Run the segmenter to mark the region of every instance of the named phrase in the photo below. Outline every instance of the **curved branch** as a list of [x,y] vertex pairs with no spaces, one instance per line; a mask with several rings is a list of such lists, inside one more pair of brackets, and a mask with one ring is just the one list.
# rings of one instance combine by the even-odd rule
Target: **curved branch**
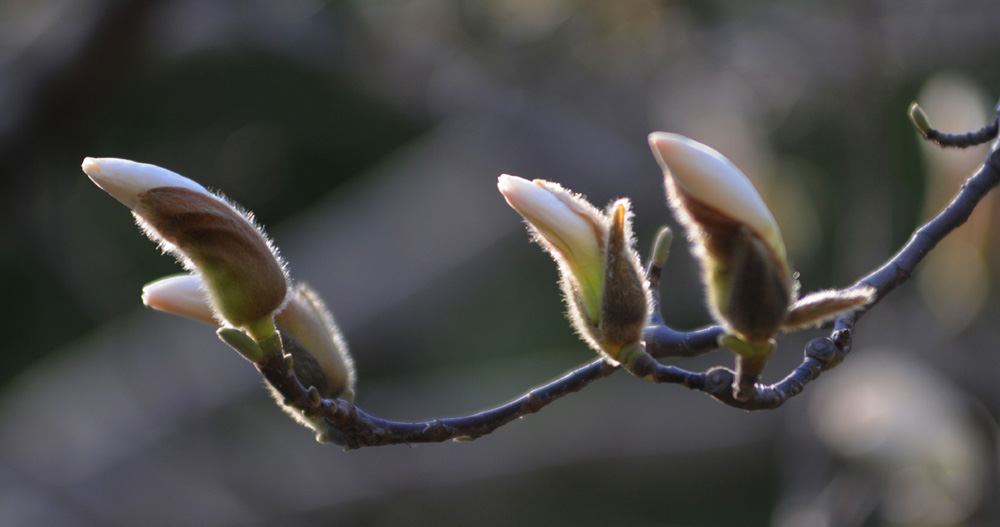
[[[813,339],[806,347],[804,362],[780,382],[767,386],[758,385],[747,401],[739,401],[733,398],[730,388],[735,374],[727,368],[715,368],[705,373],[704,382],[693,388],[704,391],[724,404],[746,410],[772,409],[781,406],[785,401],[801,392],[806,384],[819,377],[822,372],[832,368],[841,363],[852,348],[854,323],[890,292],[910,278],[917,265],[949,234],[967,221],[973,211],[986,194],[1000,183],[1000,142],[994,144],[985,162],[962,186],[958,194],[939,214],[915,231],[906,244],[889,260],[877,269],[859,280],[847,290],[868,286],[876,288],[876,298],[870,305],[849,315],[837,317],[830,337]],[[659,382],[680,383],[690,387],[690,380],[678,376],[672,367],[662,365],[656,375]]]
[[498,407],[468,416],[437,419],[430,421],[413,423],[392,421],[372,416],[350,403],[338,401],[322,414],[337,434],[329,438],[349,450],[366,446],[435,442],[450,440],[472,440],[492,432],[498,428],[520,417],[536,412],[562,396],[578,391],[598,379],[606,377],[620,369],[600,359],[571,372],[547,385],[532,390],[515,400]]
[[[812,339],[805,348],[803,362],[783,379],[773,385],[757,385],[746,401],[735,400],[732,391],[734,371],[718,366],[702,373],[691,372],[674,366],[656,364],[653,381],[682,385],[690,389],[702,391],[724,404],[746,410],[773,409],[802,392],[807,384],[844,360],[852,348],[854,324],[863,314],[911,276],[916,266],[941,240],[966,221],[983,197],[1000,182],[1000,148],[996,142],[984,164],[962,187],[959,193],[939,214],[915,231],[909,240],[892,258],[847,289],[869,286],[877,289],[875,300],[863,310],[836,318],[830,336]],[[580,390],[596,380],[609,376],[620,368],[599,359],[501,406],[471,415],[420,422],[396,422],[372,416],[350,402],[319,398],[316,391],[303,387],[283,358],[276,355],[257,365],[264,378],[285,398],[284,403],[314,418],[324,418],[329,427],[320,437],[350,450],[368,446],[477,439],[520,417],[537,411],[563,396]],[[692,357],[715,350],[722,327],[714,326],[688,332],[675,331],[654,318],[655,324],[645,329],[646,350],[655,358]],[[996,122],[982,130],[960,136],[950,136],[929,128],[921,130],[925,137],[944,146],[958,146],[996,136]],[[648,273],[652,283],[658,280],[662,263],[654,255]]]
[[912,103],[910,109],[909,114],[912,122],[924,138],[937,144],[942,147],[966,148],[986,143],[996,138],[1000,129],[1000,119],[996,119],[990,124],[977,131],[960,134],[952,134],[943,132],[931,126],[924,112],[917,103]]
[[350,449],[397,444],[439,442],[450,440],[472,440],[487,434],[517,418],[537,411],[564,395],[578,391],[598,379],[607,377],[619,368],[600,359],[571,372],[504,405],[468,416],[438,419],[421,422],[398,422],[372,416],[350,402],[338,399],[323,399],[310,395],[316,390],[309,390],[302,385],[284,359],[278,355],[273,355],[257,366],[264,378],[284,397],[283,404],[299,409],[312,418],[324,418],[329,426],[319,438]]
[[1000,183],[1000,153],[995,143],[986,160],[972,177],[963,184],[959,193],[938,215],[916,230],[907,243],[887,262],[881,267],[858,281],[854,287],[865,285],[873,286],[877,291],[876,303],[896,287],[909,279],[917,264],[943,239],[955,229],[966,222],[975,208],[988,192]]
[[655,358],[660,359],[670,357],[695,357],[718,349],[718,337],[724,332],[721,326],[712,326],[688,332],[681,332],[664,325],[654,325],[646,328],[644,339],[646,346],[647,352]]

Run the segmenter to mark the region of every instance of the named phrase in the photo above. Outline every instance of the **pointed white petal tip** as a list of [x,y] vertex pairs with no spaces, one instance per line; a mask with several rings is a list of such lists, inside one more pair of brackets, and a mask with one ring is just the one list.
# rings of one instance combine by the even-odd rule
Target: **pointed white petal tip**
[[517,176],[507,174],[503,174],[499,176],[497,185],[499,190],[505,197],[512,193],[525,192],[532,192],[539,189],[539,186],[533,182]]
[[537,179],[532,181],[515,176],[504,174],[498,179],[498,187],[508,203],[512,207],[540,231],[546,239],[560,248],[567,257],[574,254],[580,256],[599,251],[598,246],[601,242],[596,237],[595,226],[605,225],[600,212],[588,204],[582,199],[556,184]]
[[501,174],[498,178],[498,188],[503,192],[511,187],[516,184],[514,180],[518,180],[523,179],[516,176],[511,175],[507,174]]
[[144,193],[149,190],[162,187],[179,187],[214,196],[198,183],[159,166],[115,158],[96,158],[86,157],[82,164],[82,169],[94,183],[131,209],[135,208]]
[[142,301],[146,305],[158,310],[217,325],[216,320],[209,303],[202,279],[195,274],[183,274],[166,277],[147,284],[143,287]]
[[498,188],[508,203],[512,207],[532,222],[548,219],[553,214],[558,215],[568,208],[562,202],[547,189],[541,185],[539,180],[533,181],[507,174],[502,174],[498,179]]
[[697,200],[747,225],[764,239],[769,241],[780,240],[777,223],[755,188],[746,176],[730,161],[720,153],[708,146],[678,134],[662,132],[656,132],[649,135],[649,143],[661,167],[685,193]]

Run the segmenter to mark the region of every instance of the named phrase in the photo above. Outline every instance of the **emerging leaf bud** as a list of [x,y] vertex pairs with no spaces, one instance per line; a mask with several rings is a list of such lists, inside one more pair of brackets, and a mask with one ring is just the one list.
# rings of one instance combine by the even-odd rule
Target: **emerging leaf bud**
[[634,349],[650,316],[651,295],[635,251],[631,230],[631,214],[628,200],[622,199],[611,204],[606,212],[600,211],[579,195],[565,189],[556,183],[540,180],[530,181],[506,174],[500,176],[497,186],[510,206],[523,216],[534,238],[559,264],[562,288],[572,324],[590,346],[616,364],[626,358],[621,355],[623,349]]
[[95,183],[131,209],[138,222],[148,236],[159,243],[163,251],[173,253],[185,266],[202,277],[216,318],[235,327],[247,328],[256,339],[267,337],[271,313],[282,307],[287,294],[288,280],[284,265],[269,241],[252,221],[252,215],[243,213],[227,202],[193,181],[157,166],[110,158],[85,158],[82,168]]
[[798,286],[788,265],[785,247],[776,222],[756,190],[744,174],[724,156],[707,146],[677,134],[658,132],[650,135],[649,140],[653,153],[664,172],[668,200],[678,219],[688,230],[694,253],[701,261],[709,306],[713,316],[727,331],[719,343],[738,353],[738,379],[734,390],[738,398],[746,397],[774,349],[773,337],[780,331],[817,324],[841,314],[861,308],[874,298],[875,291],[867,286],[841,292],[827,291],[810,295],[796,302]]
[[926,114],[920,106],[915,101],[910,105],[908,114],[912,122],[919,132],[926,137],[927,133],[931,128]]
[[[273,317],[281,336],[283,349],[292,356],[293,369],[300,382],[306,387],[315,386],[322,397],[354,400],[355,371],[346,344],[331,315],[319,296],[308,286],[300,283],[293,287],[288,304]],[[216,325],[201,278],[191,273],[166,277],[146,285],[143,290],[143,300],[145,304],[156,309]]]

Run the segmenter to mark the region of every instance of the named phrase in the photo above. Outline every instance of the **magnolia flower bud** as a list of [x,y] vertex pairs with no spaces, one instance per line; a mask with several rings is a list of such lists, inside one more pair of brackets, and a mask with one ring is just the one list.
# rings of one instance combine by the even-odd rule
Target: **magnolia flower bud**
[[740,170],[721,154],[705,145],[676,134],[657,132],[648,136],[653,153],[665,174],[665,184],[670,205],[681,223],[687,228],[694,252],[701,261],[709,306],[713,316],[728,332],[719,342],[739,354],[737,397],[745,397],[774,349],[773,337],[780,331],[813,325],[864,306],[874,298],[874,289],[864,287],[842,292],[828,291],[812,294],[796,302],[798,285],[788,265],[785,247],[777,223],[752,184]]
[[138,222],[148,236],[159,244],[164,251],[173,253],[187,268],[198,273],[204,280],[215,318],[233,326],[247,328],[254,337],[260,339],[273,332],[269,316],[283,306],[288,288],[288,280],[284,265],[273,246],[252,221],[252,216],[241,212],[194,181],[157,166],[110,158],[86,158],[81,168],[99,186],[131,209]]
[[579,195],[572,193],[555,183],[539,180],[530,181],[506,174],[500,176],[497,186],[510,206],[523,216],[534,238],[555,260],[560,267],[561,285],[566,300],[570,320],[583,339],[594,349],[616,364],[631,358],[623,355],[634,351],[650,318],[651,295],[636,253],[631,232],[629,202],[625,198],[612,203],[606,212],[600,211]]
[[653,151],[667,176],[665,180],[671,205],[688,231],[696,252],[702,262],[713,316],[729,330],[751,341],[767,341],[777,332],[793,299],[793,279],[787,263],[784,245],[776,221],[746,176],[722,155],[706,146],[676,134],[656,133],[649,136]]
[[[292,356],[294,373],[305,387],[315,386],[322,397],[354,400],[355,371],[346,344],[331,315],[318,295],[305,284],[297,284],[293,289],[287,304],[283,309],[274,315],[274,321],[281,336],[283,349]],[[166,277],[146,285],[143,290],[143,300],[145,304],[156,309],[213,324],[217,324],[207,298],[202,279],[193,273]]]

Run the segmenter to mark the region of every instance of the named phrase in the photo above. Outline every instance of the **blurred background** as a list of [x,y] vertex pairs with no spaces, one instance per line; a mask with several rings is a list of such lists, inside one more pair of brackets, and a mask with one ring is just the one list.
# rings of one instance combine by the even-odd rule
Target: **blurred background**
[[[84,156],[122,157],[164,166],[219,190],[255,212],[287,259],[294,279],[309,282],[326,298],[351,346],[359,372],[358,404],[376,416],[407,420],[463,415],[505,402],[594,358],[564,322],[554,267],[495,189],[500,172],[558,181],[601,206],[619,196],[632,197],[642,254],[659,225],[674,224],[663,201],[661,175],[645,143],[651,130],[679,131],[724,152],[754,180],[777,217],[805,290],[848,285],[892,255],[917,225],[938,211],[984,158],[985,148],[946,152],[921,144],[906,117],[907,104],[918,99],[938,128],[960,133],[986,124],[1000,89],[1000,20],[994,0],[779,1],[523,0],[263,1],[259,0],[0,0],[0,269],[5,277],[0,358],[0,523],[13,526],[500,525],[839,526],[996,525],[999,520],[996,420],[1000,410],[1000,295],[995,194],[923,263],[914,277],[861,321],[850,359],[778,411],[742,413],[675,386],[651,386],[619,373],[475,442],[389,447],[350,452],[319,443],[274,407],[253,367],[219,342],[205,324],[146,310],[138,299],[143,284],[181,269],[138,232],[127,210],[92,184],[78,168]],[[709,323],[695,268],[680,235],[662,279],[663,315],[675,329],[693,329]],[[783,337],[765,379],[774,382],[800,361],[810,331]],[[697,370],[733,361],[725,351],[681,363]]]

